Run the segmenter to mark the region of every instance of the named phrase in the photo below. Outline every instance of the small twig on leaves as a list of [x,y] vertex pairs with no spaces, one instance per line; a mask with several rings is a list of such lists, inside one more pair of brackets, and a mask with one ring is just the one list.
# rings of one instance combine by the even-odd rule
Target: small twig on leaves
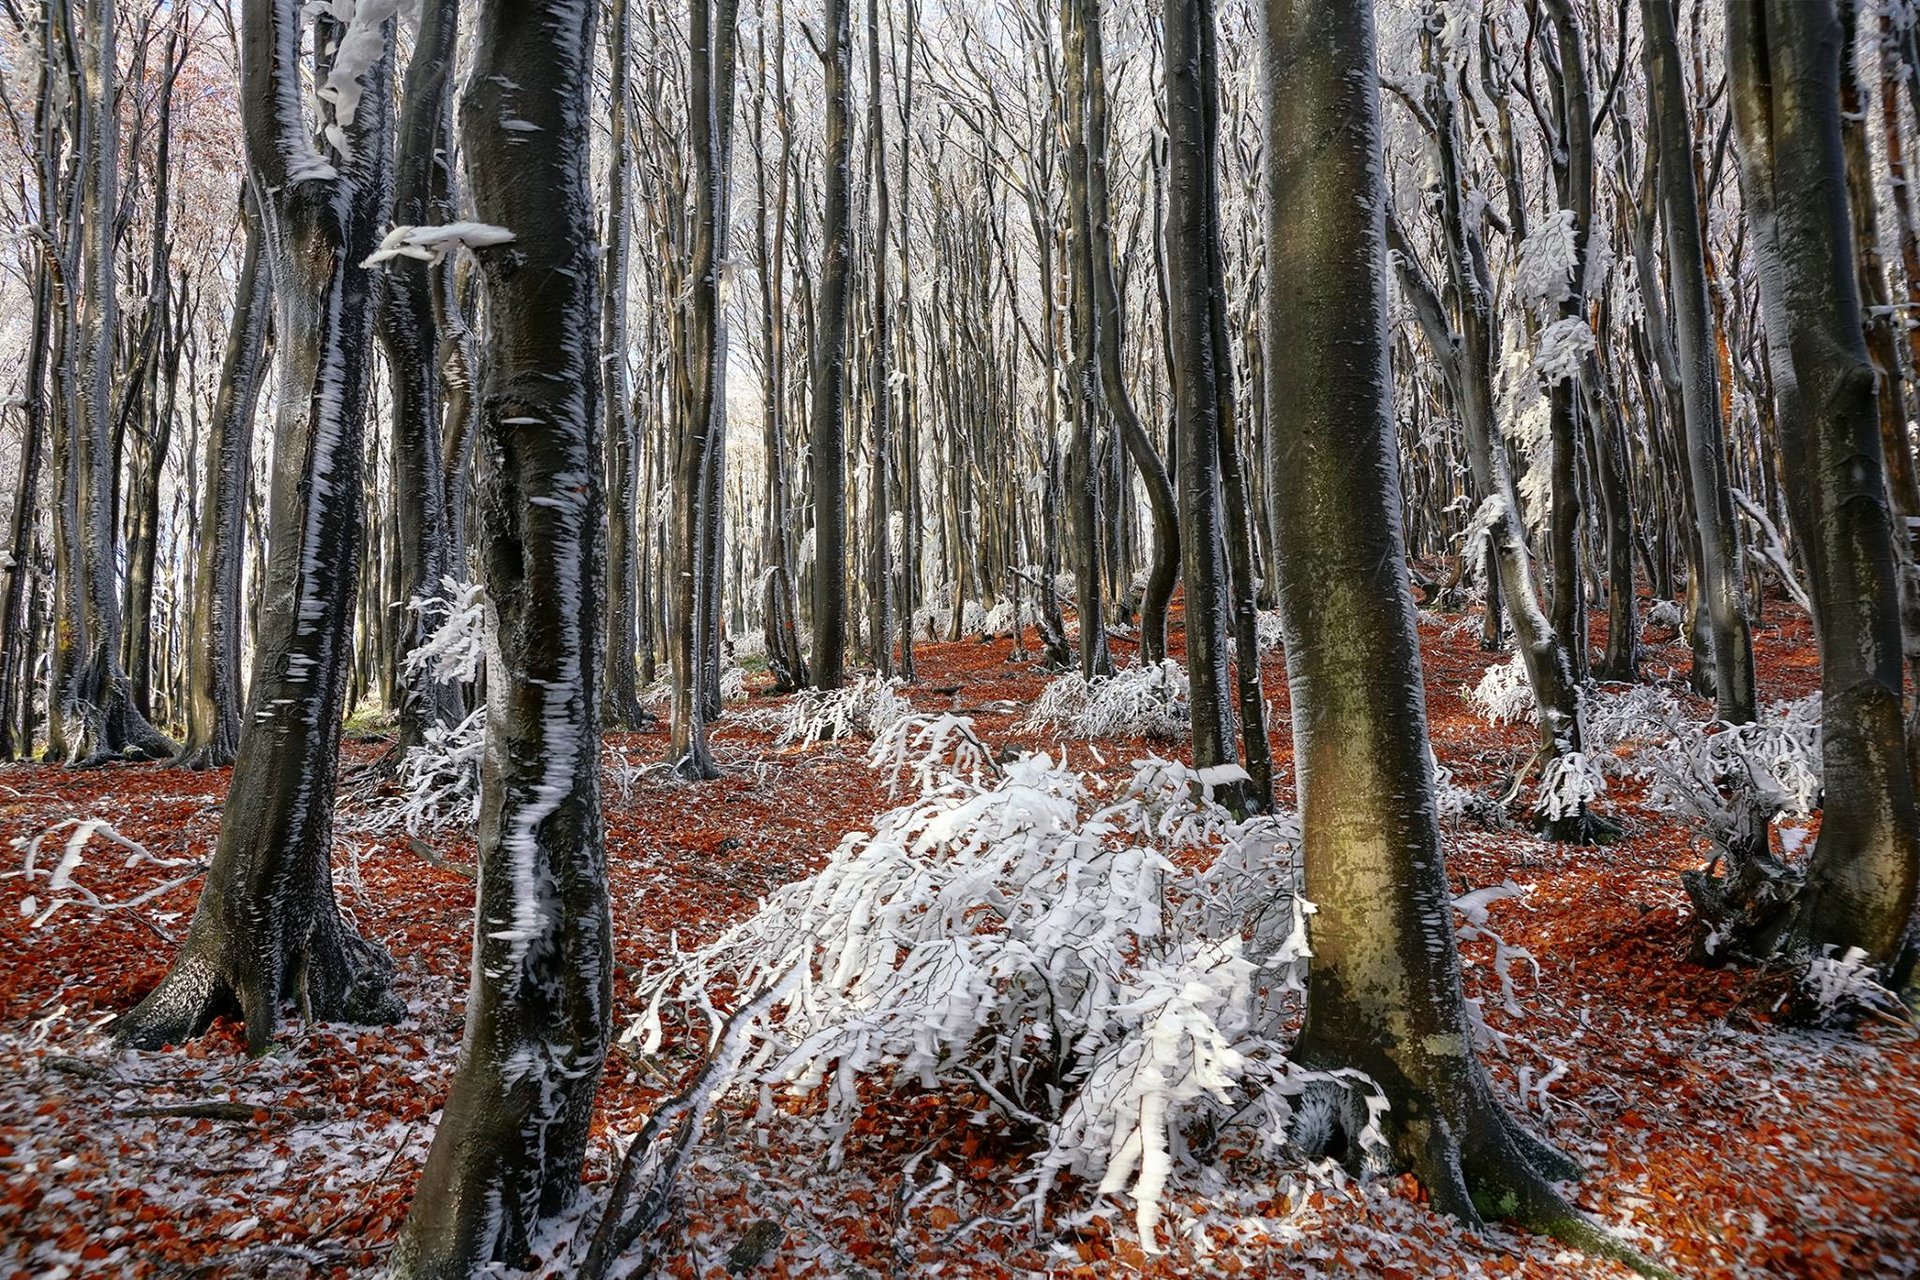
[[[715,1099],[733,1079],[746,1049],[748,1028],[789,992],[801,973],[797,966],[726,1019],[707,1062],[685,1091],[657,1109],[628,1149],[580,1269],[581,1280],[605,1280],[612,1267],[639,1238],[658,1229],[672,1203],[674,1184],[692,1149],[698,1144],[707,1113]],[[647,1274],[651,1267],[650,1257],[637,1274]]]
[[328,1113],[325,1109],[313,1107],[283,1107],[272,1104],[259,1105],[227,1101],[194,1102],[121,1108],[116,1114],[129,1117],[181,1118],[206,1119],[235,1122],[251,1122],[260,1114],[306,1120],[325,1118]]

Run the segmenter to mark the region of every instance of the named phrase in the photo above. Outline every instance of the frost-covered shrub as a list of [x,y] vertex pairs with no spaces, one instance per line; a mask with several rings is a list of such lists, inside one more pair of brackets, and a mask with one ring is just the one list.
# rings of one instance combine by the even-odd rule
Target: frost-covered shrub
[[[202,869],[190,858],[168,858],[150,853],[143,845],[122,834],[103,818],[65,819],[31,837],[12,840],[14,847],[22,851],[22,868],[5,874],[22,878],[26,888],[18,904],[19,916],[30,921],[28,928],[40,928],[65,906],[79,906],[101,912],[135,908],[198,877]],[[147,863],[165,868],[193,867],[192,872],[123,900],[106,899],[75,877],[85,864],[86,851],[96,836],[128,853],[119,865],[123,872]],[[41,854],[48,840],[64,833],[59,857],[50,869],[42,864]],[[43,904],[40,894],[49,895]]]
[[719,681],[719,689],[723,702],[745,701],[749,694],[747,671],[741,666],[731,662],[723,667]]
[[1516,653],[1509,661],[1490,666],[1469,696],[1490,723],[1500,725],[1522,722],[1531,718],[1535,711],[1535,702],[1522,656]]
[[1647,612],[1646,621],[1647,627],[1671,630],[1677,633],[1684,629],[1684,614],[1680,605],[1673,600],[1663,599],[1654,603]]
[[1175,660],[1167,659],[1157,665],[1126,668],[1109,677],[1096,677],[1089,682],[1073,671],[1054,679],[1036,701],[1024,728],[1031,730],[1053,728],[1081,738],[1120,737],[1176,738],[1188,731],[1190,686],[1185,672]]
[[923,794],[935,790],[944,776],[955,773],[976,786],[986,776],[999,774],[991,749],[974,733],[972,718],[945,712],[937,716],[901,715],[877,735],[868,759],[869,767],[890,773],[890,792],[897,792],[901,775],[911,768],[918,790]]
[[1535,810],[1547,821],[1559,821],[1576,816],[1607,791],[1606,777],[1594,759],[1584,752],[1568,751],[1556,755],[1542,767]]
[[898,694],[898,680],[882,680],[869,673],[836,690],[825,692],[805,690],[793,696],[775,744],[810,746],[822,740],[840,739],[857,734],[870,738],[882,738],[896,721],[911,714],[911,705]]
[[1666,741],[1653,743],[1633,756],[1630,765],[1636,775],[1649,780],[1647,802],[1654,808],[1681,813],[1712,814],[1722,808],[1722,795],[1728,788],[1751,787],[1776,799],[1787,814],[1808,815],[1819,806],[1821,787],[1821,695],[1760,708],[1756,722],[1736,726],[1679,718]]
[[415,597],[406,607],[420,618],[425,639],[402,658],[407,675],[428,674],[441,681],[469,686],[477,679],[485,661],[485,600],[483,586],[443,577],[440,593]]
[[[483,702],[455,725],[428,725],[423,732],[423,742],[406,750],[397,768],[398,795],[377,800],[358,821],[362,829],[378,832],[400,827],[415,835],[434,830],[470,826],[478,819],[481,764],[485,754],[486,708]],[[485,650],[486,604],[483,587],[446,578],[440,595],[417,598],[408,605],[431,627],[422,642],[402,658],[406,672],[470,689],[483,667]]]
[[766,653],[765,636],[762,630],[746,630],[729,637],[729,643],[734,657],[739,660],[764,659]]
[[816,1098],[818,1131],[832,1162],[865,1105],[860,1083],[873,1073],[985,1098],[996,1111],[1040,1134],[1031,1204],[1038,1218],[1061,1173],[1095,1181],[1103,1191],[1133,1190],[1142,1241],[1152,1248],[1160,1195],[1171,1170],[1190,1159],[1185,1134],[1238,1119],[1271,1144],[1283,1140],[1294,1099],[1312,1082],[1335,1078],[1296,1069],[1286,1060],[1271,1002],[1297,983],[1309,907],[1298,895],[1297,826],[1273,817],[1240,824],[1206,796],[1226,775],[1205,778],[1172,761],[1145,760],[1119,800],[1098,808],[1081,778],[1044,754],[1027,754],[980,780],[934,770],[920,796],[845,839],[819,873],[774,893],[756,914],[704,948],[671,956],[641,984],[646,1007],[627,1034],[651,1051],[662,1035],[664,1011],[705,1009],[717,983],[744,995],[799,978],[750,1052],[745,1081]]
[[1264,654],[1281,646],[1284,638],[1284,630],[1280,614],[1275,611],[1263,611],[1255,614],[1255,637],[1257,651]]
[[[1490,926],[1490,907],[1494,902],[1522,898],[1528,893],[1510,879],[1501,884],[1469,892],[1452,900],[1452,907],[1463,918],[1456,926],[1456,936],[1462,944],[1484,939],[1494,947],[1493,968],[1499,983],[1501,1006],[1510,1016],[1519,1017],[1523,1011],[1519,1003],[1513,969],[1515,962],[1525,961],[1536,979],[1539,973],[1538,963],[1529,951],[1510,943]],[[1510,1038],[1486,1023],[1483,1002],[1478,998],[1468,998],[1465,1003],[1476,1045],[1505,1055],[1508,1051]]]
[[387,820],[376,814],[372,829],[390,829],[396,822],[412,834],[453,827],[471,827],[478,819],[480,796],[480,773],[485,751],[485,707],[483,703],[454,726],[430,725],[424,730],[425,743],[406,752],[399,766],[400,795],[381,808]]
[[1878,969],[1866,962],[1866,952],[1855,946],[1838,955],[1830,944],[1808,958],[1804,972],[1799,975],[1795,993],[1798,997],[1796,1013],[1801,1021],[1819,1026],[1852,1024],[1864,1012],[1877,1011],[1904,1015],[1905,1009],[1898,995],[1880,982]]
[[1459,784],[1451,771],[1442,765],[1429,747],[1428,752],[1433,771],[1436,804],[1439,816],[1446,823],[1474,822],[1483,826],[1496,827],[1507,825],[1506,807],[1497,799]]

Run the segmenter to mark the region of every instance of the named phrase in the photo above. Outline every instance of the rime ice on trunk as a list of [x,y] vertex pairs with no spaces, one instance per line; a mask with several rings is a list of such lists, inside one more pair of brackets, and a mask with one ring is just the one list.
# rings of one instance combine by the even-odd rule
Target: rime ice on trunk
[[[387,988],[392,964],[383,949],[354,935],[335,902],[330,872],[334,787],[364,526],[362,463],[373,302],[365,259],[376,244],[388,103],[388,38],[367,66],[352,117],[333,116],[336,160],[323,160],[313,149],[300,97],[300,12],[290,0],[248,0],[242,23],[242,107],[251,173],[270,257],[281,376],[267,558],[248,711],[212,865],[191,929],[167,977],[117,1029],[123,1041],[150,1047],[198,1034],[218,1012],[237,1010],[245,1017],[250,1050],[266,1050],[284,1001],[295,997],[307,1017],[387,1020],[402,1011]],[[318,38],[338,42],[338,25],[323,19]]]
[[1805,557],[1822,665],[1824,797],[1821,828],[1791,933],[1796,944],[1860,948],[1875,965],[1895,960],[1910,924],[1920,864],[1920,836],[1902,716],[1903,674],[1898,582],[1872,369],[1863,339],[1842,146],[1839,78],[1843,31],[1832,0],[1760,0],[1728,4],[1729,68],[1743,191],[1757,252],[1790,515]]
[[1387,346],[1385,206],[1371,8],[1334,0],[1268,0],[1269,283],[1266,316],[1268,348],[1287,357],[1271,362],[1266,388],[1269,417],[1282,458],[1276,495],[1283,555],[1281,589],[1304,830],[1305,894],[1318,908],[1312,919],[1307,1018],[1294,1058],[1309,1068],[1359,1068],[1385,1091],[1392,1107],[1383,1117],[1393,1163],[1420,1176],[1436,1208],[1464,1219],[1508,1218],[1592,1250],[1625,1252],[1566,1204],[1547,1181],[1575,1173],[1571,1163],[1520,1128],[1499,1103],[1472,1052],[1441,847],[1413,606],[1405,559]]
[[515,233],[515,242],[481,250],[492,326],[475,478],[479,543],[489,604],[487,753],[483,769],[472,984],[458,1069],[392,1265],[396,1277],[466,1277],[494,1263],[522,1266],[537,1223],[565,1208],[578,1191],[592,1103],[610,1032],[611,932],[599,791],[599,708],[596,684],[602,461],[596,356],[598,254],[588,182],[594,0],[488,0],[477,15],[476,63],[462,100],[462,137],[478,216]]

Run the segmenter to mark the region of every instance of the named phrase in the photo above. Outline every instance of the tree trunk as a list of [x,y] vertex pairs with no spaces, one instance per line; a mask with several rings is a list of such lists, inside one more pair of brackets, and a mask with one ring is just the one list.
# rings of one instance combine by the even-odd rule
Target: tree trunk
[[[166,977],[116,1029],[121,1042],[149,1048],[197,1035],[219,1013],[237,1010],[245,1018],[250,1052],[266,1051],[285,1000],[298,996],[304,1017],[386,1021],[405,1012],[387,988],[393,968],[384,950],[352,933],[335,901],[330,871],[334,786],[364,530],[361,482],[373,304],[369,271],[360,265],[376,245],[388,103],[389,51],[366,70],[354,117],[337,121],[348,150],[331,162],[317,155],[299,111],[285,109],[301,95],[297,11],[291,0],[247,0],[242,27],[242,110],[254,190],[271,194],[260,205],[276,304],[275,331],[283,360],[268,555],[249,707],[212,865],[187,938]],[[326,20],[321,39],[341,34]]]
[[1740,583],[1741,549],[1730,491],[1718,372],[1709,304],[1699,200],[1695,187],[1688,105],[1674,23],[1673,0],[1641,0],[1644,62],[1651,102],[1651,145],[1658,157],[1659,202],[1665,229],[1687,457],[1699,549],[1701,595],[1712,652],[1716,715],[1733,724],[1753,721],[1756,697],[1751,635]]
[[817,299],[809,451],[814,519],[811,675],[815,689],[836,689],[843,683],[846,640],[846,533],[847,515],[844,448],[845,362],[849,270],[851,265],[849,88],[850,32],[848,0],[824,0],[823,49],[826,107],[826,143],[823,218],[823,259]]
[[1169,158],[1166,234],[1171,310],[1169,315],[1179,461],[1178,489],[1183,577],[1186,583],[1185,630],[1190,676],[1194,767],[1203,771],[1239,764],[1229,689],[1230,638],[1226,608],[1229,575],[1221,484],[1222,397],[1218,381],[1229,372],[1218,367],[1209,294],[1214,270],[1215,204],[1210,59],[1214,20],[1211,0],[1170,0],[1166,7],[1165,83]]
[[639,471],[641,460],[629,369],[627,292],[630,237],[629,189],[632,161],[629,155],[628,122],[631,92],[629,0],[612,0],[606,36],[611,75],[609,94],[611,112],[605,208],[605,276],[601,308],[602,404],[606,422],[605,490],[607,495],[607,605],[605,613],[603,714],[607,728],[632,730],[649,718],[639,704],[636,674],[639,579],[638,537],[651,532],[637,527],[636,511],[641,491]]
[[[1391,1107],[1382,1117],[1394,1165],[1416,1173],[1438,1209],[1470,1223],[1504,1217],[1581,1247],[1620,1256],[1624,1251],[1563,1201],[1548,1181],[1577,1173],[1571,1162],[1523,1130],[1498,1101],[1472,1052],[1441,847],[1413,606],[1405,563],[1387,345],[1385,201],[1371,8],[1333,0],[1268,0],[1269,204],[1268,346],[1288,358],[1271,363],[1266,391],[1270,418],[1283,458],[1277,492],[1283,553],[1281,590],[1304,832],[1305,893],[1314,903],[1307,1017],[1293,1057],[1310,1068],[1363,1070],[1386,1094]],[[1357,1124],[1337,1137],[1355,1145]]]
[[207,476],[202,501],[193,587],[192,642],[188,647],[187,736],[175,763],[195,770],[232,764],[242,736],[241,639],[242,622],[240,590],[245,547],[245,505],[252,477],[252,439],[254,418],[268,362],[272,299],[271,269],[264,260],[263,231],[250,189],[243,189],[243,218],[248,229],[218,393],[206,444]]
[[1834,0],[1729,1],[1729,64],[1745,201],[1757,251],[1790,515],[1807,564],[1822,662],[1824,816],[1791,937],[1800,945],[1862,948],[1871,964],[1894,961],[1913,910],[1920,845],[1902,714],[1902,657],[1897,574],[1872,368],[1864,345],[1841,134],[1838,61],[1844,52]]
[[515,234],[514,242],[482,250],[492,324],[475,493],[489,611],[488,747],[483,768],[472,984],[459,1063],[391,1268],[395,1277],[463,1280],[494,1263],[523,1268],[536,1226],[567,1207],[578,1192],[594,1094],[610,1037],[612,944],[599,787],[599,589],[594,576],[602,550],[600,371],[595,359],[600,271],[588,177],[594,5],[486,0],[475,33],[476,65],[462,98],[462,137],[478,216]]

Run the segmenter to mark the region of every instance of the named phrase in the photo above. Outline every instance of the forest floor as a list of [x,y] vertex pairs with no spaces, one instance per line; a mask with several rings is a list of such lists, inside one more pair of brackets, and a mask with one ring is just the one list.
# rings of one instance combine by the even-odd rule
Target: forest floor
[[[184,1049],[112,1055],[105,1028],[159,979],[196,901],[196,878],[127,911],[67,907],[36,927],[19,877],[0,879],[0,1277],[286,1277],[375,1275],[402,1219],[457,1052],[466,990],[473,882],[471,838],[357,833],[348,814],[337,837],[336,886],[357,927],[392,949],[411,1016],[390,1029],[287,1023],[267,1056],[250,1060],[229,1024]],[[1488,1014],[1514,1043],[1489,1066],[1509,1105],[1589,1169],[1572,1194],[1594,1216],[1682,1275],[1831,1277],[1920,1274],[1920,1046],[1907,1026],[1816,1033],[1775,1022],[1778,979],[1690,964],[1691,922],[1678,876],[1705,861],[1704,842],[1625,788],[1606,802],[1625,836],[1604,849],[1546,845],[1521,829],[1449,828],[1448,873],[1456,893],[1512,879],[1530,892],[1493,906],[1493,925],[1539,961],[1518,1017]],[[1044,1235],[1015,1209],[1026,1150],[976,1114],[980,1099],[878,1092],[839,1169],[753,1121],[753,1100],[729,1100],[687,1179],[670,1255],[676,1274],[724,1275],[728,1251],[761,1219],[784,1237],[755,1275],[1612,1276],[1620,1269],[1498,1227],[1471,1233],[1429,1213],[1407,1179],[1355,1184],[1332,1173],[1237,1159],[1212,1184],[1174,1183],[1157,1256],[1143,1253],[1126,1199],[1067,1194]],[[777,749],[766,715],[728,714],[714,735],[725,778],[696,786],[636,767],[662,757],[663,732],[609,736],[606,809],[623,1013],[637,972],[668,946],[707,940],[892,805],[858,743]],[[211,852],[228,775],[129,765],[78,772],[29,765],[0,768],[0,870],[18,873],[24,842],[69,818],[99,818],[159,859],[124,868],[125,851],[95,839],[72,879],[116,900],[188,877]],[[1527,752],[1527,727],[1490,728],[1463,699],[1491,663],[1471,625],[1422,622],[1435,753],[1460,783],[1491,792]],[[1058,747],[1019,725],[1049,678],[1001,641],[919,645],[917,705],[967,711],[993,746]],[[616,1044],[600,1093],[588,1187],[604,1186],[616,1149],[696,1063],[685,1048],[647,1059]],[[1798,697],[1818,687],[1817,660],[1805,618],[1773,604],[1757,634],[1764,699]],[[1145,753],[1178,754],[1177,743],[1067,743],[1074,766],[1119,782]],[[1265,665],[1284,799],[1292,799],[1284,665],[1275,653]],[[1685,672],[1686,651],[1658,632],[1649,638],[1649,674]],[[1484,943],[1467,945],[1469,993],[1496,988]],[[354,743],[348,758],[367,761],[379,744]],[[928,1191],[941,1166],[954,1180]]]

